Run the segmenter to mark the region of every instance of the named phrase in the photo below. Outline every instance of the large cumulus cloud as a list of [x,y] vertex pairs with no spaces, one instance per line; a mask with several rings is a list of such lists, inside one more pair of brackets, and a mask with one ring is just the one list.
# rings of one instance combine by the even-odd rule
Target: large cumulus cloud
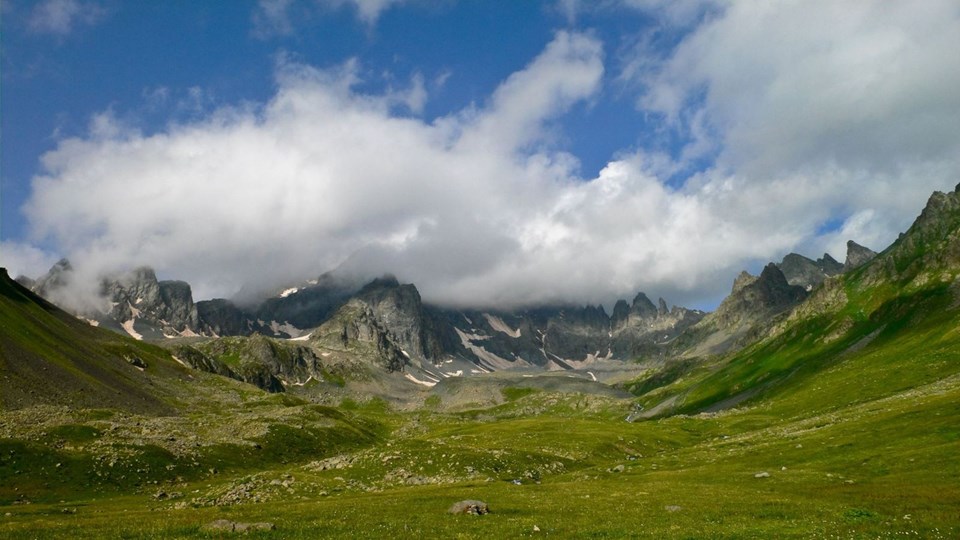
[[[26,211],[37,239],[52,239],[79,266],[104,270],[149,263],[166,276],[190,280],[199,297],[228,296],[245,285],[275,286],[336,268],[369,276],[388,271],[417,284],[427,299],[450,304],[498,305],[557,300],[605,302],[643,289],[682,304],[718,298],[740,268],[799,249],[814,256],[829,248],[839,258],[847,236],[879,249],[906,227],[932,189],[950,188],[958,181],[960,146],[960,67],[958,10],[932,0],[922,4],[785,2],[714,7],[699,19],[684,11],[685,36],[666,54],[639,48],[611,75],[600,42],[589,34],[562,31],[522,70],[507,78],[487,101],[429,122],[417,117],[423,84],[375,95],[358,92],[356,64],[323,70],[283,60],[277,67],[277,92],[269,102],[220,109],[201,119],[145,135],[102,114],[86,137],[64,140],[45,158]],[[577,159],[553,146],[557,119],[571,108],[600,97],[604,82],[617,77],[638,89],[637,106],[690,143],[671,157],[649,147],[617,157],[593,179],[579,179]]]

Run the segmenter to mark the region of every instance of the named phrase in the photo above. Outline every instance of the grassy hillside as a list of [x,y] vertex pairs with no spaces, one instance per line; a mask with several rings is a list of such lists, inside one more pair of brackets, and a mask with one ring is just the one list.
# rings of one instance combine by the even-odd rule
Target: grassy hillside
[[175,409],[152,389],[156,378],[186,378],[186,372],[161,350],[91,326],[64,312],[10,279],[5,269],[0,269],[0,379],[2,383],[0,406],[6,409],[19,408],[42,404],[78,407],[106,407],[145,413],[170,413]]

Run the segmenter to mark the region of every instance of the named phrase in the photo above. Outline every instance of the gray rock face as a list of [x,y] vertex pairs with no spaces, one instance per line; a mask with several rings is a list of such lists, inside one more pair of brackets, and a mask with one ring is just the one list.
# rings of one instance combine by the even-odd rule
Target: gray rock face
[[98,289],[85,296],[73,290],[74,271],[68,260],[62,259],[43,276],[33,283],[32,291],[88,319],[94,320],[113,330],[122,331],[121,326],[126,322],[130,329],[151,337],[197,332],[201,326],[189,284],[181,281],[158,281],[153,270],[145,266],[128,272],[102,278]]
[[258,306],[252,310],[251,320],[272,321],[289,324],[297,328],[304,329],[317,327],[332,316],[334,312],[356,293],[361,284],[326,273],[314,280],[286,290],[279,295],[265,300]]
[[824,256],[816,261],[795,253],[789,253],[778,266],[786,278],[789,284],[803,287],[809,291],[820,284],[828,277],[841,274],[845,267],[828,254],[824,254]]
[[744,321],[753,321],[772,316],[782,312],[799,303],[807,296],[805,289],[788,283],[782,271],[775,264],[770,263],[763,270],[757,279],[739,289],[724,300],[718,308],[716,313],[720,319],[726,319],[728,324]]
[[325,371],[321,361],[309,346],[272,339],[259,334],[248,337],[228,337],[191,346],[182,345],[175,348],[172,352],[178,359],[196,369],[219,374],[257,386],[269,392],[284,392],[287,385],[304,385],[308,380],[325,381]]
[[751,284],[757,280],[757,276],[754,276],[743,270],[735,279],[732,287],[731,294],[732,295],[737,293],[745,287]]
[[847,241],[847,251],[846,260],[844,264],[844,271],[847,271],[855,269],[865,264],[874,258],[878,253],[858,244],[852,240]]
[[571,368],[600,359],[628,360],[641,356],[659,356],[664,344],[703,317],[703,312],[677,307],[670,309],[662,298],[655,306],[644,293],[638,293],[632,305],[623,300],[615,302],[612,315],[608,315],[602,306],[565,306],[547,307],[511,312],[489,312],[467,311],[446,314],[446,321],[456,329],[464,345],[449,350],[454,354],[470,359],[486,368],[502,369],[517,364]]
[[945,272],[953,273],[960,268],[960,185],[956,191],[950,192],[933,192],[924,209],[908,230],[877,258],[883,259],[870,264],[865,270],[865,276],[872,281],[893,280],[899,282],[908,282],[924,275],[926,279],[938,277]]
[[102,281],[101,294],[112,303],[108,315],[114,320],[120,322],[135,320],[140,320],[148,326],[155,326],[164,334],[173,335],[188,331],[192,333],[198,332],[200,328],[198,313],[193,301],[191,289],[188,283],[181,281],[158,281],[154,271],[148,267],[140,267],[129,272],[106,278]]
[[427,345],[429,338],[425,335],[424,312],[419,292],[413,284],[399,284],[394,276],[386,276],[367,284],[354,298],[365,305],[371,321],[376,321],[383,331],[387,333],[392,341],[411,356],[424,359],[433,359],[435,350]]
[[440,323],[436,316],[423,306],[418,290],[411,284],[401,284],[391,275],[370,282],[339,308],[330,319],[323,323],[310,339],[327,347],[344,348],[391,371],[401,371],[410,361],[427,362],[438,362],[449,348],[445,345],[449,340],[438,334]]
[[200,322],[201,332],[206,335],[221,336],[244,336],[257,332],[266,333],[267,329],[252,316],[229,300],[221,299],[214,299],[197,302],[196,306]]

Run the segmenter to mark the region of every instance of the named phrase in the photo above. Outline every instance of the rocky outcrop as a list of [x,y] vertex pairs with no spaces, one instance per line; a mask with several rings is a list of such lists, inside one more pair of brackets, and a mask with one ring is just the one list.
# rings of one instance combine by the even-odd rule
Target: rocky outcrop
[[749,283],[734,289],[730,296],[723,300],[718,308],[709,318],[722,328],[733,328],[768,319],[800,303],[808,295],[803,287],[789,284],[783,273],[775,263],[769,263],[757,278]]
[[401,284],[392,276],[385,276],[370,282],[345,303],[325,322],[314,333],[310,340],[324,347],[348,350],[390,371],[401,371],[409,362],[432,363],[440,361],[456,343],[448,336],[443,336],[444,319],[426,309],[415,286],[411,284]]
[[324,347],[350,351],[362,359],[382,367],[391,372],[402,371],[411,356],[398,342],[394,334],[387,328],[374,310],[363,302],[355,299],[342,306],[331,320],[323,324],[310,340]]
[[804,287],[808,292],[822,283],[826,278],[840,274],[844,271],[844,266],[828,254],[824,254],[822,258],[814,260],[795,253],[787,254],[778,266],[789,284]]
[[882,253],[863,265],[865,284],[887,280],[902,283],[914,281],[918,284],[934,280],[951,280],[960,270],[960,185],[952,192],[934,192],[921,213],[907,231]]
[[76,283],[75,271],[68,260],[61,259],[45,275],[32,282],[32,290],[41,296],[69,310],[88,321],[139,338],[145,336],[157,338],[167,335],[194,335],[200,328],[199,316],[193,301],[190,285],[182,281],[158,281],[154,271],[148,267],[142,267],[126,272],[100,278],[98,289],[85,292],[81,284]]
[[722,301],[717,310],[704,317],[702,321],[688,329],[679,341],[687,356],[722,353],[740,346],[773,325],[775,318],[797,306],[808,296],[807,288],[790,284],[777,264],[769,263],[756,278],[743,271],[736,279],[730,295]]
[[488,504],[482,501],[476,500],[465,500],[454,503],[447,512],[451,514],[482,515],[490,513],[490,510]]
[[128,324],[142,335],[146,329],[158,329],[161,335],[194,335],[199,331],[200,326],[197,308],[194,304],[190,285],[182,281],[158,281],[154,270],[148,267],[140,267],[128,272],[104,278],[101,283],[101,295],[110,302],[110,309],[106,315],[115,321]]
[[301,329],[315,328],[330,318],[336,310],[358,291],[361,284],[350,279],[340,278],[329,273],[325,273],[318,278],[283,290],[274,296],[265,300],[252,310],[253,320],[274,321]]
[[846,260],[843,266],[843,271],[850,271],[864,265],[875,257],[877,253],[863,246],[858,244],[852,240],[847,241],[847,251]]
[[284,392],[286,387],[293,385],[301,386],[310,381],[325,381],[327,373],[321,361],[312,348],[303,344],[285,342],[260,335],[254,335],[249,337],[233,337],[217,339],[192,346],[178,346],[172,351],[175,357],[194,368],[222,375],[254,385],[270,392]]
[[204,300],[196,303],[202,334],[216,336],[245,336],[264,329],[252,316],[229,300],[223,299]]

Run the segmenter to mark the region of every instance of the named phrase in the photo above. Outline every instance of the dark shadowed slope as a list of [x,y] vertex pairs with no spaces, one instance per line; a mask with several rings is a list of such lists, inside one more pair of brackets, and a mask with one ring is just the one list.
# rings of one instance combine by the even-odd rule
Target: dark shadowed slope
[[186,372],[159,349],[139,343],[105,330],[93,327],[56,307],[11,279],[5,269],[0,269],[0,406],[7,410],[37,405],[61,405],[74,407],[113,408],[145,413],[170,413],[174,408],[164,401],[155,385],[157,377],[186,377]]

